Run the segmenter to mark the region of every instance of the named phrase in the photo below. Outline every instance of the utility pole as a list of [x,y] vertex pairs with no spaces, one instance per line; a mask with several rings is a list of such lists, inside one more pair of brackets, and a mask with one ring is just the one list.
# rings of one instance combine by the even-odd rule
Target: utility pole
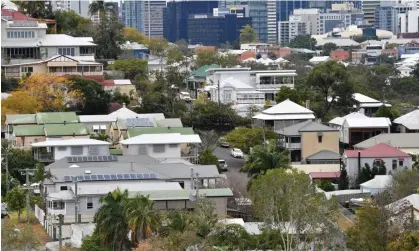
[[29,183],[29,175],[33,175],[36,169],[31,169],[25,168],[27,169],[22,169],[20,170],[21,174],[25,174],[26,178],[26,187],[23,189],[27,190],[26,195],[26,221],[29,222],[29,213],[30,205],[29,194],[31,189],[32,191],[32,188]]
[[59,241],[59,251],[63,250],[62,249],[62,229],[63,219],[63,215],[61,214],[58,215],[59,219],[59,237],[58,235]]
[[218,102],[219,108],[221,106],[220,95],[220,80],[218,80]]
[[8,162],[9,146],[9,142],[7,139],[7,148],[5,150],[5,154],[4,152],[5,157],[5,161],[6,173],[6,193],[8,192],[10,187],[9,182],[9,173]]
[[77,176],[74,177],[75,189],[74,193],[75,195],[75,222],[77,225],[78,221],[78,181]]

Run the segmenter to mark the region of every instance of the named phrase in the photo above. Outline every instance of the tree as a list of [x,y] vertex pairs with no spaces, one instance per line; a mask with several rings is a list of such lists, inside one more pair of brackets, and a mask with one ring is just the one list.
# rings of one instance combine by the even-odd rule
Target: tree
[[349,181],[346,169],[344,166],[341,170],[340,175],[338,182],[338,189],[340,190],[344,190],[349,188]]
[[141,195],[137,195],[137,196],[133,198],[128,200],[124,206],[127,220],[133,234],[132,242],[137,243],[140,241],[145,239],[150,236],[151,232],[159,228],[161,224],[160,217],[157,211],[154,210],[154,202],[147,197]]
[[218,168],[218,158],[213,154],[213,150],[210,149],[210,148],[206,148],[200,153],[199,158],[199,164],[202,165],[217,165]]
[[400,112],[396,109],[392,107],[388,107],[384,105],[380,107],[374,115],[376,117],[385,117],[390,119],[390,121],[392,121],[397,118],[400,117]]
[[147,46],[148,46],[149,49],[152,55],[154,55],[160,58],[161,70],[163,66],[163,58],[167,56],[167,50],[169,45],[167,40],[163,38],[151,38]]
[[45,2],[43,1],[11,1],[18,7],[19,11],[29,16],[34,18],[38,18],[42,12],[43,13],[45,10]]
[[352,39],[357,42],[360,43],[364,42],[368,40],[377,40],[377,39],[376,35],[375,37],[366,36],[362,35],[356,35],[358,36],[353,36]]
[[202,143],[201,142],[202,149],[206,149],[207,148],[211,150],[212,152],[218,145],[218,141],[219,143],[220,136],[216,131],[212,130],[210,131],[198,130],[197,133],[200,136]]
[[328,42],[330,43],[325,43],[322,48],[322,52],[324,56],[329,56],[331,52],[337,49],[337,45],[334,43],[332,43]]
[[115,60],[113,64],[108,67],[112,69],[112,70],[116,70],[124,72],[126,78],[133,80],[139,73],[142,77],[146,77],[148,73],[148,65],[147,61],[139,59],[135,59],[128,58],[124,59],[121,59]]
[[[18,148],[12,148],[6,140],[2,140],[2,153],[5,153],[7,150],[8,158],[8,165],[9,173],[11,177],[16,179],[20,182],[18,183],[22,183],[26,182],[24,176],[22,176],[19,170],[22,169],[29,168],[33,168],[36,163],[36,162],[33,157],[32,152],[31,150],[27,150]],[[4,165],[4,161],[2,161],[2,168],[5,169]]]
[[122,191],[118,189],[109,193],[105,196],[100,199],[102,205],[96,213],[94,217],[94,222],[96,222],[96,227],[95,232],[103,237],[104,242],[104,246],[112,250],[117,250],[122,251],[127,246],[128,242],[127,237],[129,230],[129,225],[126,219],[126,213],[125,215],[124,205],[128,197],[128,190]]
[[401,250],[408,251],[417,251],[419,248],[419,233],[404,233],[402,236],[395,240],[391,242],[387,245],[387,250],[390,251],[397,251]]
[[287,170],[281,168],[269,170],[265,174],[254,180],[250,189],[250,193],[256,216],[265,222],[267,228],[279,230],[282,234],[280,238],[282,250],[289,251],[297,249],[308,250],[312,243],[322,240],[330,242],[337,230],[333,222],[337,215],[338,211],[337,202],[333,199],[327,200],[324,195],[315,191],[314,185],[306,174],[295,169]]
[[100,59],[116,59],[121,52],[121,46],[125,43],[123,31],[124,26],[118,19],[117,15],[106,15],[102,18],[101,16],[100,22],[96,27],[96,31],[93,37],[95,44],[97,44],[96,51],[96,57]]
[[1,76],[1,90],[6,93],[11,92],[17,89],[18,85],[18,79],[14,78],[6,78],[4,75],[4,71],[2,71]]
[[218,56],[216,52],[209,50],[199,50],[196,54],[196,58],[195,65],[198,69],[199,68],[205,65],[209,65],[217,63],[218,59]]
[[243,44],[247,43],[256,42],[258,38],[258,36],[256,30],[251,27],[251,26],[247,24],[247,25],[243,27],[240,31],[240,43]]
[[259,145],[254,146],[251,153],[248,157],[244,165],[241,170],[248,173],[248,177],[257,178],[261,175],[265,174],[269,170],[279,168],[286,169],[290,168],[290,154],[288,150],[277,148],[274,141],[274,143],[271,143],[266,147]]
[[388,191],[391,196],[392,201],[395,201],[403,198],[407,196],[415,193],[419,187],[419,170],[417,169],[414,169],[410,170],[402,170],[393,174],[393,178],[390,185],[388,189]]
[[140,44],[146,43],[145,42],[146,40],[146,36],[138,31],[136,28],[132,28],[126,27],[127,28],[123,28],[123,32],[125,40],[131,42],[136,42]]
[[298,35],[300,36],[296,36],[293,40],[291,40],[288,46],[292,48],[304,48],[312,50],[315,50],[317,43],[316,39],[313,38],[309,35]]
[[20,216],[26,205],[26,190],[23,189],[19,187],[15,187],[8,192],[5,198],[5,200],[7,204],[9,210],[13,211],[17,211],[18,215],[18,221],[20,221]]
[[238,61],[237,56],[229,53],[225,53],[227,54],[219,55],[218,54],[217,64],[224,68],[232,67],[238,65]]
[[302,104],[303,101],[304,103],[304,100],[301,100],[297,91],[297,90],[286,86],[282,86],[275,97],[275,101],[278,103],[282,102],[288,99],[298,104]]
[[81,247],[81,251],[110,251],[110,249],[106,248],[105,249],[104,243],[103,236],[102,236],[96,232],[91,236],[87,236],[83,241]]
[[417,64],[416,64],[414,69],[411,74],[417,79],[415,80],[419,80],[419,63]]
[[[349,84],[347,80],[347,73],[346,69],[344,65],[333,61],[329,61],[315,67],[312,71],[307,77],[307,84],[322,95],[323,101],[323,110],[324,114],[328,114],[332,104],[336,100],[336,96],[339,96],[339,99],[351,99],[353,92],[349,91],[342,93],[336,92],[344,85]],[[332,99],[329,103],[328,97],[332,97]]]
[[114,6],[113,3],[100,0],[97,0],[90,3],[89,8],[89,14],[91,15],[95,15],[97,12],[99,15],[101,20],[104,16],[106,15],[104,14],[108,14],[112,16],[113,16],[117,14],[115,9],[112,7]]
[[239,148],[246,153],[250,153],[250,147],[256,145],[260,145],[265,144],[264,140],[272,140],[276,139],[277,135],[274,131],[268,129],[262,128],[255,128],[239,127],[228,133],[225,137],[227,141],[231,146],[235,148]]
[[225,248],[228,250],[246,250],[245,247],[249,245],[250,235],[243,226],[235,224],[217,224],[212,231],[209,237],[209,242],[216,246],[220,248]]
[[72,36],[92,36],[94,33],[93,22],[89,19],[83,17],[79,15],[73,10],[63,11],[65,10],[59,10],[54,13],[55,19],[57,23],[56,26],[56,32],[59,34],[66,34]]
[[[34,177],[34,182],[40,183],[39,184],[40,197],[43,201],[44,197],[44,180],[52,177],[50,171],[45,171],[45,167],[43,163],[37,163],[36,165],[36,169]],[[45,206],[43,202],[41,207],[44,211],[45,210]]]
[[184,56],[179,46],[177,45],[170,45],[169,47],[168,45],[167,56],[167,63],[169,64],[178,63],[182,63],[184,60]]
[[105,133],[99,133],[95,134],[91,134],[90,136],[90,139],[94,139],[102,141],[109,141],[110,139],[109,135]]
[[130,101],[130,97],[124,93],[122,94],[119,90],[119,88],[117,88],[113,94],[113,96],[111,101],[113,102],[117,102],[121,104],[121,105],[124,104],[129,105],[131,100]]
[[40,100],[36,97],[31,95],[32,94],[28,91],[17,90],[12,92],[10,96],[6,99],[2,101],[2,114],[33,114],[39,112],[43,110]]
[[81,94],[82,101],[73,106],[73,109],[78,111],[82,115],[108,114],[110,108],[111,96],[109,92],[105,91],[103,86],[94,80],[83,78],[77,77],[73,77],[69,79],[73,82],[72,88],[76,91]]

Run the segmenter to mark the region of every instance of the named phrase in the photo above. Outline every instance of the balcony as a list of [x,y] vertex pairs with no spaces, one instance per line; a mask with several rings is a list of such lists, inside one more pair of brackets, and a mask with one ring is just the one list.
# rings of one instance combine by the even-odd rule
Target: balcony
[[295,87],[293,83],[270,83],[268,84],[257,84],[256,87],[258,89],[278,89],[282,87],[283,86],[291,88]]
[[301,149],[301,143],[290,143],[284,142],[280,144],[282,145],[281,146],[288,149]]
[[54,155],[53,153],[49,153],[39,152],[35,150],[34,155],[34,159],[41,162],[53,162],[55,160]]
[[265,104],[265,99],[263,98],[261,99],[241,99],[236,101],[235,103],[238,104]]
[[103,72],[54,72],[52,73],[51,71],[50,75],[61,76],[70,75],[87,76],[102,76],[103,74]]

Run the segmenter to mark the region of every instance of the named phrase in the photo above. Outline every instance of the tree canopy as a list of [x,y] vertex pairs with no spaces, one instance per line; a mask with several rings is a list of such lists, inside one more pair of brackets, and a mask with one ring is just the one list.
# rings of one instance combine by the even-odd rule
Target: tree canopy
[[104,89],[102,85],[97,82],[93,80],[77,77],[73,77],[69,79],[73,82],[72,88],[76,90],[81,94],[82,98],[82,102],[76,103],[78,104],[72,108],[80,112],[80,114],[87,115],[104,114],[108,114],[110,110],[109,109],[111,99],[111,95],[106,91]]
[[315,50],[317,43],[316,39],[313,38],[309,35],[298,35],[300,36],[296,36],[293,40],[291,40],[288,46],[292,48],[304,48],[312,50]]
[[57,24],[56,25],[56,32],[59,34],[65,34],[76,37],[81,36],[93,36],[94,32],[93,22],[89,19],[83,17],[79,15],[73,10],[69,10],[67,11],[63,10],[59,10],[54,13],[55,19]]
[[331,52],[337,49],[337,45],[334,43],[325,43],[322,47],[322,52],[324,56],[329,56]]
[[138,31],[136,28],[125,27],[124,29],[123,27],[123,34],[126,41],[132,42],[136,42],[141,44],[146,42],[146,36]]
[[247,43],[256,42],[258,38],[258,36],[256,30],[251,27],[250,25],[245,25],[240,31],[240,43],[243,44]]
[[101,59],[116,59],[121,52],[121,47],[125,42],[123,31],[124,26],[118,19],[117,15],[104,15],[101,19],[99,23],[94,27],[96,28],[93,37],[95,44],[97,44],[96,49],[96,58]]
[[277,138],[277,134],[273,131],[269,129],[256,127],[257,128],[238,127],[228,133],[225,138],[230,145],[235,148],[239,148],[246,153],[249,153],[252,146],[265,144],[264,139],[268,141],[272,140]]
[[108,67],[112,69],[113,70],[117,70],[125,73],[125,78],[127,78],[132,80],[139,74],[141,74],[141,76],[146,77],[148,73],[148,66],[147,61],[139,59],[124,58],[126,59],[121,59],[115,60],[113,64]]

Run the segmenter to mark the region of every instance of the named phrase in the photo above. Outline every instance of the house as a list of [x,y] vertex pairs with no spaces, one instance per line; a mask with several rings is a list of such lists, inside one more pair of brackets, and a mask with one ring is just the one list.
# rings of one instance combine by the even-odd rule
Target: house
[[12,140],[12,136],[13,128],[14,126],[23,125],[36,125],[37,123],[36,118],[36,114],[8,114],[4,117],[6,117],[4,124],[5,124],[5,138],[9,140]]
[[415,193],[405,197],[399,200],[388,205],[386,206],[396,214],[402,213],[403,211],[408,213],[410,217],[411,215],[412,217],[412,213],[416,221],[419,221],[419,194]]
[[[206,70],[209,74],[206,78],[206,84],[217,89],[218,85],[223,86],[225,81],[229,82],[236,81],[240,81],[248,86],[245,87],[252,86],[252,91],[258,91],[264,93],[264,99],[273,101],[276,95],[282,86],[293,88],[294,86],[294,79],[297,75],[296,70],[251,70],[251,68],[210,68]],[[211,96],[212,101],[219,98],[211,95]],[[231,101],[234,102],[238,101],[238,98]],[[262,60],[266,61],[269,59],[264,59]]]
[[340,49],[329,52],[331,53],[330,54],[330,58],[335,61],[348,61],[350,58],[350,52],[346,50]]
[[35,161],[51,163],[65,157],[76,156],[106,156],[110,155],[109,151],[109,147],[110,143],[93,139],[85,138],[72,138],[74,139],[56,140],[50,140],[31,144],[34,154]]
[[311,120],[315,119],[314,113],[310,110],[287,99],[280,103],[261,112],[253,117],[255,124],[260,125],[271,127],[274,131],[278,131],[286,127],[297,124],[303,122],[307,120]]
[[131,80],[127,79],[117,79],[113,80],[105,80],[100,84],[104,86],[104,90],[113,93],[117,91],[128,96],[129,97],[134,97],[136,94],[136,90],[135,86],[131,83]]
[[365,118],[349,117],[344,120],[342,127],[342,135],[341,142],[351,148],[356,144],[382,133],[390,133],[390,127],[391,123],[389,119],[381,117]]
[[340,157],[338,153],[339,151],[339,132],[338,130],[316,122],[309,120],[283,128],[277,132],[280,138],[280,145],[290,150],[291,154],[291,162],[297,162],[316,163],[318,164],[322,162],[327,163],[339,162]]
[[243,82],[239,79],[233,77],[229,77],[223,81],[219,88],[216,86],[210,90],[211,99],[215,102],[218,102],[218,97],[222,103],[247,104],[265,104],[265,94],[261,92],[256,90],[251,86]]
[[392,134],[386,133],[384,134],[380,134],[354,145],[354,149],[365,149],[373,146],[380,143],[385,143],[396,148],[405,153],[410,154],[419,154],[419,133],[394,133]]
[[412,71],[413,71],[413,69],[407,66],[403,65],[399,66],[397,69],[396,67],[397,71],[401,72],[400,73],[400,76],[403,77],[408,77],[410,76]]
[[419,109],[417,109],[413,111],[399,117],[394,120],[393,123],[397,125],[397,132],[404,133],[419,133]]
[[352,98],[353,98],[358,109],[364,109],[364,113],[368,116],[372,116],[375,112],[376,113],[379,108],[384,105],[387,107],[391,107],[391,104],[386,104],[388,103],[383,104],[383,103],[379,101],[359,93],[354,93]]
[[376,195],[382,192],[387,189],[387,188],[390,184],[392,180],[392,176],[390,175],[375,175],[374,178],[368,181],[361,184],[360,185],[361,193],[368,192],[372,195]]
[[391,146],[384,143],[380,143],[376,145],[362,150],[345,150],[342,158],[344,163],[345,163],[347,172],[349,177],[356,178],[359,170],[367,164],[371,167],[378,164],[383,164],[386,168],[387,173],[393,173],[406,168],[411,170],[412,166],[412,157],[396,148]]
[[312,64],[315,65],[327,62],[328,61],[333,60],[328,56],[316,56],[312,58],[308,61]]
[[[184,162],[164,163],[147,156],[108,156],[102,156],[102,160],[96,160],[84,157],[71,157],[63,158],[45,167],[51,174],[51,178],[44,180],[48,208],[47,212],[50,216],[54,215],[63,214],[65,223],[75,221],[75,192],[77,188],[79,222],[91,222],[96,211],[101,205],[98,198],[118,188],[122,190],[127,189],[131,197],[137,194],[150,195],[150,199],[156,201],[155,208],[161,210],[180,208],[193,208],[194,204],[189,201],[192,187],[199,188],[198,195],[205,195],[216,202],[217,214],[226,215],[227,198],[232,196],[231,190],[226,188],[216,189],[210,188],[222,179],[215,165],[194,165]],[[193,185],[191,176],[195,177]],[[107,157],[105,161],[103,157]]]
[[[94,135],[99,134],[104,134],[108,135],[113,141],[113,129],[114,131],[113,125],[117,122],[117,118],[113,116],[109,115],[79,115],[79,121],[85,125],[90,133]],[[114,140],[119,140],[118,138]]]
[[122,53],[122,57],[126,57],[131,58],[133,57],[139,59],[148,59],[149,55],[150,55],[150,51],[147,46],[143,45],[145,44],[140,44],[136,42],[131,42],[127,41],[124,45],[120,46],[123,51]]
[[342,117],[337,117],[329,121],[328,123],[330,127],[335,128],[340,130],[340,137],[339,135],[340,142],[343,142],[343,127],[342,127],[345,120],[345,119],[350,118],[354,118],[367,119],[369,118],[362,113],[358,112],[353,112],[349,114]]
[[142,155],[149,156],[153,158],[164,160],[172,160],[187,159],[196,162],[198,156],[197,147],[191,147],[188,152],[187,156],[182,156],[182,146],[185,144],[191,145],[196,144],[201,144],[202,142],[199,135],[183,135],[179,133],[162,133],[160,134],[143,134],[133,137],[127,139],[120,142],[122,146],[123,155]]

